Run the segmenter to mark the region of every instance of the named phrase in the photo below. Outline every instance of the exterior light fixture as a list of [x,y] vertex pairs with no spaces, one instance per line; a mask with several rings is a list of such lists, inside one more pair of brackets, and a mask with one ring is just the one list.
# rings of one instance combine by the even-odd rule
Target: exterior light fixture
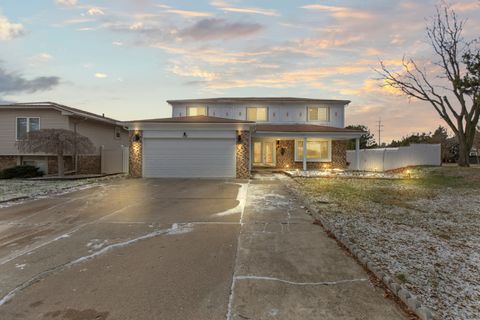
[[185,132],[183,132],[183,138],[187,138],[187,133]]
[[238,144],[242,143],[242,138],[241,134],[238,134],[237,137],[237,142]]
[[139,142],[141,139],[141,135],[138,133],[137,133],[133,135],[132,138],[132,142]]

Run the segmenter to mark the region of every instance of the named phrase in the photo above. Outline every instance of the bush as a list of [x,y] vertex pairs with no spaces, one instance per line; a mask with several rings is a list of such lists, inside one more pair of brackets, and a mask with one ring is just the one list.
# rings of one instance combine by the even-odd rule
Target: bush
[[43,172],[38,169],[37,167],[28,165],[21,165],[23,166],[18,166],[6,169],[2,171],[0,171],[0,179],[25,178],[29,178],[43,176]]

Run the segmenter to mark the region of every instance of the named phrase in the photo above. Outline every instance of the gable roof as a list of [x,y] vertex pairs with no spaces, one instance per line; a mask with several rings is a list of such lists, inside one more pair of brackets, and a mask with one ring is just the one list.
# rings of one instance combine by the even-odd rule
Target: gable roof
[[140,123],[213,123],[211,124],[217,123],[221,124],[230,123],[256,123],[252,121],[240,120],[224,118],[207,116],[200,115],[198,116],[187,116],[167,118],[149,119],[140,120],[132,121],[127,122]]
[[218,98],[213,98],[193,99],[171,100],[167,100],[167,103],[171,104],[188,103],[206,103],[206,104],[210,103],[214,104],[215,103],[234,104],[243,103],[274,103],[278,104],[287,103],[326,103],[341,104],[345,105],[351,102],[348,100],[320,99],[304,98],[292,97],[222,97]]
[[67,106],[52,102],[31,102],[27,103],[18,103],[4,104],[0,105],[0,109],[14,109],[18,108],[23,109],[37,109],[35,108],[44,109],[54,109],[63,112],[71,114],[73,116],[82,117],[99,121],[108,123],[113,124],[119,125],[120,121],[118,120],[93,113],[75,108]]
[[280,124],[278,125],[274,124],[256,124],[256,132],[305,132],[303,133],[312,132],[319,132],[350,133],[363,133],[363,131],[354,129],[341,128],[317,125],[305,124]]

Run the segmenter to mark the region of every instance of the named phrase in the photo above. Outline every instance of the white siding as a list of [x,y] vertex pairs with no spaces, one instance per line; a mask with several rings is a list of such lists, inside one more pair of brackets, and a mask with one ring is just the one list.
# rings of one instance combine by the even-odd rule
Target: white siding
[[193,139],[147,138],[144,137],[143,146],[143,177],[150,177],[235,177],[236,172],[235,143],[234,139]]
[[[307,121],[307,106],[321,106],[316,104],[311,105],[303,103],[301,104],[278,104],[270,103],[268,104],[245,104],[241,105],[227,104],[209,104],[203,105],[208,107],[208,115],[211,116],[226,118],[241,120],[247,120],[246,112],[248,107],[253,107],[257,106],[262,107],[267,107],[269,115],[267,123],[280,123],[284,124],[291,123],[305,123],[344,128],[344,110],[345,106],[341,104],[322,104],[320,105],[330,107],[330,121]],[[186,108],[187,104],[175,104],[172,108],[172,117],[185,116],[186,114]]]

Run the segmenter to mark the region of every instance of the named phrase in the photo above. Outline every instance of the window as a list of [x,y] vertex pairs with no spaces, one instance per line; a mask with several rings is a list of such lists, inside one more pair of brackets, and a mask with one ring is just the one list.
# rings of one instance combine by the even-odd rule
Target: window
[[16,120],[16,138],[17,140],[21,140],[26,138],[28,132],[40,130],[40,118],[36,117],[30,117],[32,118],[24,117],[18,117]]
[[247,109],[247,120],[250,121],[268,121],[268,108],[266,107],[250,107],[248,108]]
[[308,121],[329,121],[330,116],[329,113],[329,108],[327,107],[308,107],[308,111],[307,113],[308,117]]
[[192,106],[188,106],[187,109],[187,116],[201,116],[199,115],[207,116],[207,109],[206,107]]
[[[307,161],[317,162],[321,162],[325,161],[326,162],[331,161],[331,142],[328,140],[312,140],[308,139],[307,142]],[[304,140],[295,140],[295,161],[303,161],[303,148]]]

